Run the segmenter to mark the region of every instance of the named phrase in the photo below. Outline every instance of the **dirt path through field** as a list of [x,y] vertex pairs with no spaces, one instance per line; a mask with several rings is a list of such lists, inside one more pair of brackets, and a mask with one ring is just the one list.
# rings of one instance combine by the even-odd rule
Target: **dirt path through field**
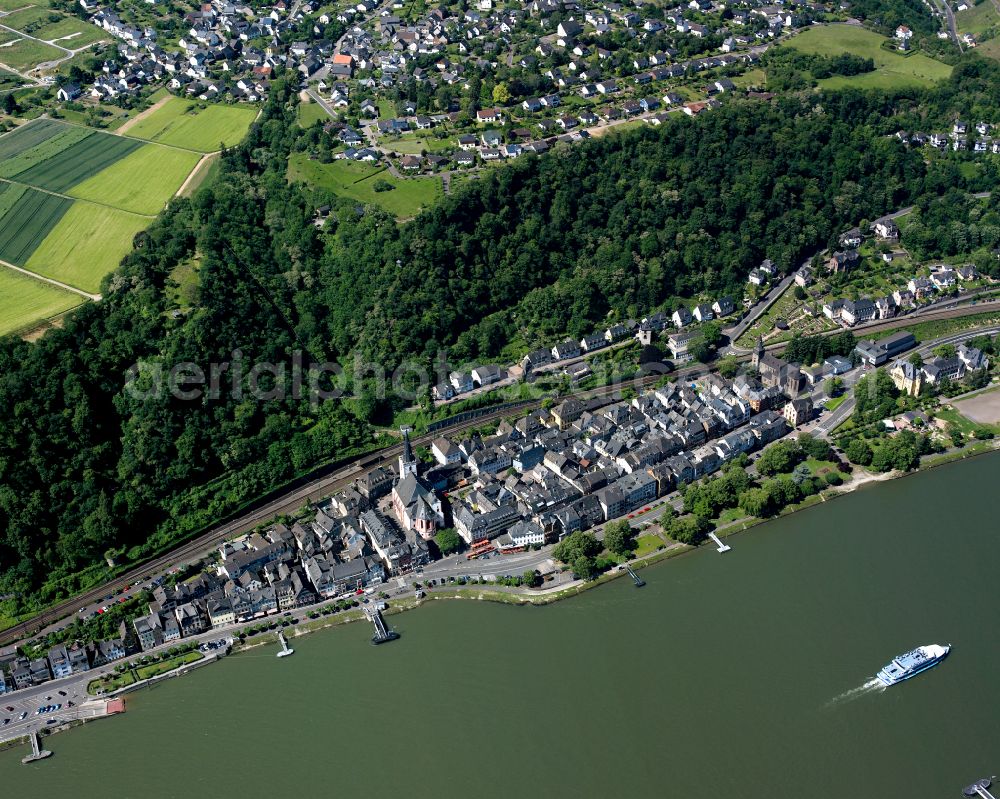
[[169,94],[156,102],[152,106],[126,122],[118,128],[115,132],[119,134],[123,134],[136,125],[141,120],[153,114],[167,103],[173,97]]
[[93,301],[100,301],[103,297],[99,294],[92,294],[72,286],[17,266],[8,262],[0,260],[0,267],[7,268],[17,272],[21,274],[52,285]]
[[207,171],[211,166],[212,162],[219,157],[219,152],[208,154],[202,155],[198,162],[175,194],[176,197],[187,196],[187,190],[191,183],[202,174],[203,171]]

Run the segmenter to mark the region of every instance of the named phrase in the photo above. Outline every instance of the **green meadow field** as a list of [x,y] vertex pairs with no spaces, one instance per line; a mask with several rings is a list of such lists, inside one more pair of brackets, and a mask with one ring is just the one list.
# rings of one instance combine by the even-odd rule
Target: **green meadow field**
[[[139,123],[137,135],[117,135],[64,121],[37,119],[0,136],[0,261],[25,269],[37,278],[0,267],[0,333],[20,330],[79,304],[81,297],[42,281],[45,277],[89,294],[99,293],[101,282],[132,249],[135,235],[147,227],[187,180],[202,159],[201,152],[216,149],[221,141],[234,144],[244,137],[257,112],[251,107],[210,106],[188,114],[189,103],[174,97]],[[29,9],[20,19],[27,26],[48,21],[47,12]],[[211,175],[211,163],[205,162],[204,176]]]
[[0,336],[29,326],[38,321],[52,317],[78,306],[85,300],[81,297],[4,267],[0,267]]
[[881,48],[885,37],[859,26],[849,25],[826,25],[812,27],[793,37],[784,45],[808,53],[831,56],[847,53],[874,60],[876,71],[853,76],[835,76],[818,82],[821,87],[835,89],[850,87],[888,89],[906,86],[929,86],[950,76],[952,67],[918,52],[907,56]]
[[[146,143],[107,168],[71,188],[68,192],[71,196],[102,203],[140,214],[155,215],[175,193],[198,163],[200,156],[192,152]],[[137,180],[135,176],[156,176],[155,180]]]
[[76,49],[108,37],[96,26],[53,9],[30,6],[11,13],[3,18],[3,25],[44,41],[58,41],[62,46]]
[[[310,160],[306,154],[295,154],[289,159],[288,179],[327,189],[339,195],[382,207],[400,219],[410,218],[439,200],[443,194],[443,185],[440,177],[428,176],[396,179],[382,166],[363,164],[340,160],[325,164]],[[375,181],[381,179],[395,186],[394,190],[378,192],[374,190]]]
[[172,96],[166,103],[138,121],[129,129],[126,135],[139,139],[182,147],[204,153],[217,151],[221,146],[228,147],[237,144],[244,138],[257,114],[257,108],[243,105],[209,105],[203,109],[199,108],[197,102]]
[[28,39],[6,31],[0,31],[0,62],[15,70],[23,72],[31,69],[41,63],[59,59],[64,53],[60,50],[47,44],[32,39]]
[[92,293],[98,293],[103,278],[117,267],[123,257],[132,250],[132,242],[135,235],[148,226],[150,219],[119,210],[84,202],[75,202],[50,232],[25,265],[28,270]]

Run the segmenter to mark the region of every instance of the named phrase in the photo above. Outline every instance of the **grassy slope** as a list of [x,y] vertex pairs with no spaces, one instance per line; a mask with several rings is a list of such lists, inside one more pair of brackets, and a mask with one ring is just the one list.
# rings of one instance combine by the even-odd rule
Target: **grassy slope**
[[[339,195],[379,206],[400,218],[408,218],[414,216],[423,208],[433,205],[443,194],[441,179],[437,177],[420,177],[397,179],[380,167],[338,161],[328,164],[312,161],[304,154],[292,155],[289,164],[289,179],[328,189]],[[384,179],[397,187],[392,191],[374,192],[374,184],[377,179]]]
[[171,98],[169,102],[128,130],[127,136],[173,145],[203,152],[212,152],[219,149],[220,142],[228,146],[234,145],[244,138],[257,113],[255,108],[247,106],[210,105],[205,109],[188,114],[188,109],[194,105],[191,101],[179,98]]
[[68,211],[32,255],[25,266],[29,270],[90,292],[98,292],[102,278],[115,269],[121,260],[131,249],[134,236],[148,225],[149,220],[122,211],[77,201]]
[[81,304],[85,300],[68,292],[5,268],[0,268],[0,335],[18,330],[38,320],[54,316]]
[[191,152],[149,144],[141,147],[97,174],[71,188],[68,193],[75,197],[92,200],[138,213],[152,215],[158,213],[179,188],[198,162],[200,156]]
[[964,11],[956,13],[956,23],[960,33],[971,33],[979,36],[998,25],[1000,18],[991,0],[984,0],[977,5]]
[[916,85],[927,86],[949,77],[952,68],[921,53],[905,56],[884,49],[880,46],[886,39],[881,35],[857,26],[830,25],[811,28],[789,40],[788,45],[804,52],[830,56],[847,52],[865,58],[871,58],[876,66],[875,72],[849,77],[837,76],[821,81],[820,85],[827,88],[842,88],[848,86],[860,88],[889,88],[904,85]]

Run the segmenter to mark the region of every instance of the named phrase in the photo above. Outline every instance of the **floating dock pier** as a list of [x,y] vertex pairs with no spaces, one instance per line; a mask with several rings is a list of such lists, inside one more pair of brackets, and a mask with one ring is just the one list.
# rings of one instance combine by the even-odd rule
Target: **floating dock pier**
[[730,546],[723,543],[714,532],[707,534],[717,546],[717,552],[722,553],[727,552],[731,550]]
[[376,609],[371,610],[366,610],[366,614],[373,623],[375,630],[372,640],[372,644],[380,644],[398,639],[400,634],[388,628],[381,614],[380,610]]
[[988,789],[991,784],[991,780],[987,778],[983,778],[968,786],[963,791],[963,795],[967,797],[979,796],[983,799],[997,799]]
[[281,645],[282,649],[276,656],[280,658],[289,656],[294,654],[294,649],[290,648],[284,635],[280,630],[278,633],[278,639]]
[[642,587],[646,584],[635,572],[630,565],[626,565],[625,567],[629,575],[634,581],[636,587]]
[[53,753],[48,750],[41,749],[38,734],[39,733],[33,731],[29,733],[29,737],[32,748],[32,754],[22,758],[22,764],[27,764],[50,757]]

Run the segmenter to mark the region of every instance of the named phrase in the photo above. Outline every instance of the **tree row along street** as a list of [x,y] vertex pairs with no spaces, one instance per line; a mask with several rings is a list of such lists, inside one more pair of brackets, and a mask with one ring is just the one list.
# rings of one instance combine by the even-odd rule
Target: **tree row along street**
[[[322,499],[351,484],[367,471],[398,455],[402,445],[392,445],[348,461],[336,463],[315,470],[309,482],[285,490],[235,519],[215,527],[161,555],[75,596],[61,601],[36,615],[0,632],[0,646],[4,646],[56,628],[59,621],[103,599],[106,595],[135,582],[146,582],[159,574],[203,556],[226,540],[250,531],[276,517],[298,511],[304,504]],[[952,308],[925,313],[916,318],[906,317],[858,326],[854,332],[866,335],[907,327],[918,322],[953,319],[1000,309],[1000,299],[971,306]],[[526,413],[541,406],[543,397],[443,426],[433,432],[411,439],[415,446],[428,445],[434,438],[499,421],[513,413]],[[651,385],[663,377],[660,373],[642,376],[623,383],[568,394],[582,399],[614,395],[625,388],[637,389]],[[681,368],[671,374],[677,378],[684,378],[704,372],[710,367],[700,363]],[[780,342],[767,346],[767,350],[775,352],[783,350],[787,343]],[[825,336],[835,335],[843,331],[839,329],[818,334]],[[739,354],[736,360],[745,361],[750,356]],[[960,336],[973,335],[971,330]]]

